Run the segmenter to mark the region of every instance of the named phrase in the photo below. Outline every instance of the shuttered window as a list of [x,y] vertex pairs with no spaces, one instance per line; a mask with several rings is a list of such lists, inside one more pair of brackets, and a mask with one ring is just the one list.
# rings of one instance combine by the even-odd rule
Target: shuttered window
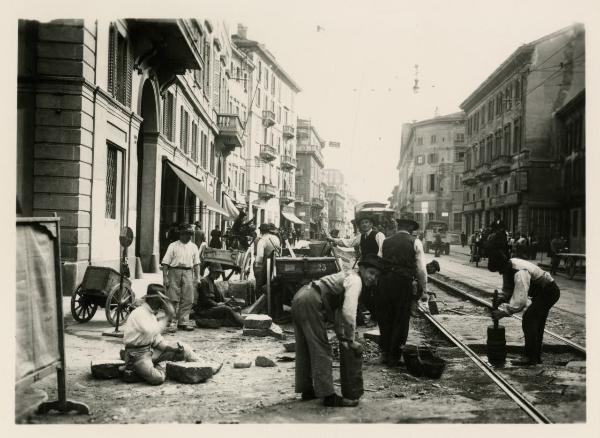
[[196,123],[192,121],[191,140],[191,155],[192,159],[194,162],[198,162],[198,127]]
[[170,141],[174,141],[174,121],[175,123],[174,114],[174,98],[173,93],[167,92],[164,99],[163,104],[163,133]]
[[109,31],[108,90],[113,97],[122,104],[130,108],[131,104],[132,83],[133,59],[127,39],[120,33],[115,25],[111,25]]
[[189,114],[185,110],[182,105],[180,112],[181,113],[180,120],[180,145],[185,154],[189,154]]
[[113,145],[107,144],[106,179],[105,208],[105,217],[108,219],[116,219],[120,209],[119,208],[121,187],[122,159],[122,152]]

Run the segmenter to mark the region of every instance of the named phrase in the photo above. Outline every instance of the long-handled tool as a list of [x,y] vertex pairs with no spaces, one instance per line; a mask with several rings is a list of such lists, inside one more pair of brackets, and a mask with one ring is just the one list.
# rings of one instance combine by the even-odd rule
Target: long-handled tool
[[[486,341],[488,361],[492,364],[498,366],[502,366],[505,362],[507,353],[506,348],[505,328],[499,324],[499,320],[492,317],[493,325],[487,327],[487,343]],[[494,310],[499,308],[500,301],[498,292],[496,289],[493,296],[492,305]]]

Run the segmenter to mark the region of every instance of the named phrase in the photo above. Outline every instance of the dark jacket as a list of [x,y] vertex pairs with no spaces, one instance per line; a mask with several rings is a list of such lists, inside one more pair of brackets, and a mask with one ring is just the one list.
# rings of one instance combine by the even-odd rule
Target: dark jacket
[[200,310],[211,309],[209,308],[216,307],[217,303],[224,302],[224,297],[216,286],[213,280],[208,277],[203,277],[198,284],[197,291],[196,308]]

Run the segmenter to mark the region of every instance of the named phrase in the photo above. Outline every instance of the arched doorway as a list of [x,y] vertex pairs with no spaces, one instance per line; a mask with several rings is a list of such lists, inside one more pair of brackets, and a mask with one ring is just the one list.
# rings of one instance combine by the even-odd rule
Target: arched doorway
[[158,123],[158,111],[156,94],[151,82],[148,78],[144,83],[141,94],[140,113],[143,120],[138,137],[137,146],[137,180],[136,213],[136,240],[135,255],[140,258],[144,271],[151,271],[151,260],[154,244],[154,206],[156,182],[156,139],[159,130]]

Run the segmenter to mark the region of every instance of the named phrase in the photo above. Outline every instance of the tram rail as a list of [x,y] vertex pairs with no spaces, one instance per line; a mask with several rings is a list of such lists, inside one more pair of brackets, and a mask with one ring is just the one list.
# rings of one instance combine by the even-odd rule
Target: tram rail
[[[429,275],[427,279],[439,287],[453,294],[466,298],[471,301],[491,309],[492,307],[492,302],[472,294],[435,277],[436,276]],[[586,357],[586,348],[579,344],[557,334],[545,328],[544,333],[552,337],[567,345],[580,355]],[[522,317],[515,315],[510,316],[518,320],[522,320]]]

